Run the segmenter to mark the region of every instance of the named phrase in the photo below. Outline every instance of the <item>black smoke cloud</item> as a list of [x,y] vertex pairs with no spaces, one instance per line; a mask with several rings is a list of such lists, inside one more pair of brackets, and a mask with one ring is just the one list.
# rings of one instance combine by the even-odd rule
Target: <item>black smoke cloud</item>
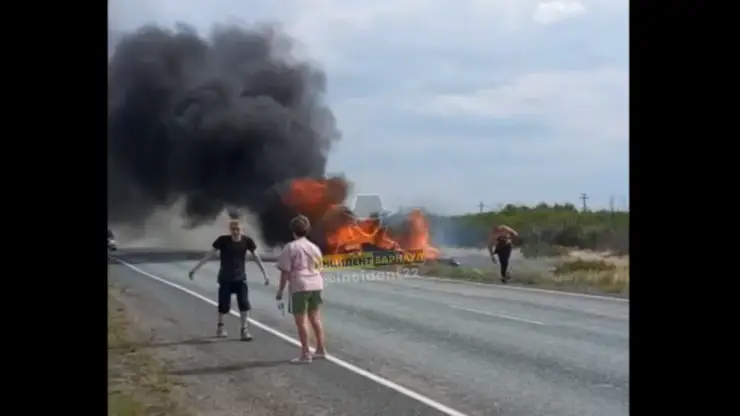
[[109,59],[108,92],[108,211],[110,223],[138,227],[159,208],[171,207],[179,199],[185,203],[182,215],[191,227],[211,222],[225,209],[234,210],[245,209],[259,214],[264,241],[273,246],[288,237],[285,211],[276,205],[274,188],[296,177],[323,177],[331,144],[340,138],[332,113],[323,102],[326,80],[324,73],[306,62],[298,61],[289,55],[294,41],[273,27],[249,29],[233,26],[217,26],[208,38],[201,37],[194,29],[182,25],[173,30],[150,25],[121,37]]

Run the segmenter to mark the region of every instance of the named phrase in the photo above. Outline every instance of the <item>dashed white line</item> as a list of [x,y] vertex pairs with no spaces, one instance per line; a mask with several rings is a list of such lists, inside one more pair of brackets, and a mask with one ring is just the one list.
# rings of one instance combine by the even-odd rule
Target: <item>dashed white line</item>
[[[467,416],[466,414],[451,408],[428,397],[400,385],[394,382],[349,363],[334,356],[326,356],[327,360],[345,369],[368,379],[437,410],[449,416]],[[115,257],[111,256],[116,261],[142,275],[179,290],[214,306],[218,306],[216,302],[196,292],[145,271],[135,266]],[[250,323],[259,328],[295,346],[301,346],[299,341],[279,331],[249,317]],[[239,316],[238,312],[232,310],[230,313],[235,316]]]
[[546,325],[545,323],[538,321],[531,320],[514,316],[486,311],[474,309],[467,308],[453,305],[446,305],[449,307],[455,309],[462,310],[467,312],[485,315],[495,317],[523,322],[532,324],[537,325]]

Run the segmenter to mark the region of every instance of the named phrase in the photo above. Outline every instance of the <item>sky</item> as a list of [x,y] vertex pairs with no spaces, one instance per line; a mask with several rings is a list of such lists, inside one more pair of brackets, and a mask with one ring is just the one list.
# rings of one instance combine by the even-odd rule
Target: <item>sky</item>
[[629,122],[628,99],[629,73],[628,0],[250,0],[109,0],[109,29],[123,31],[132,30],[145,23],[172,24],[183,21],[205,32],[215,23],[277,22],[300,42],[296,55],[309,58],[326,71],[328,78],[328,99],[343,136],[332,152],[327,172],[343,172],[353,182],[356,193],[381,195],[387,208],[423,206],[442,214],[477,212],[482,201],[488,210],[508,203],[569,202],[581,206],[580,193],[589,194],[588,207],[604,208],[612,201],[618,209],[629,208]]

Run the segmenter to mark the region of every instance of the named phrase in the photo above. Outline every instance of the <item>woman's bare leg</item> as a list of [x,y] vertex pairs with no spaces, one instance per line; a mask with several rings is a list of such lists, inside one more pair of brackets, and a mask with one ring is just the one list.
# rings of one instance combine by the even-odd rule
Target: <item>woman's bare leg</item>
[[308,319],[313,330],[316,340],[316,354],[326,354],[325,340],[325,336],[321,320],[320,313],[319,308],[308,311]]
[[305,314],[295,314],[294,317],[301,345],[301,354],[302,358],[310,358],[310,353],[308,337],[308,327]]

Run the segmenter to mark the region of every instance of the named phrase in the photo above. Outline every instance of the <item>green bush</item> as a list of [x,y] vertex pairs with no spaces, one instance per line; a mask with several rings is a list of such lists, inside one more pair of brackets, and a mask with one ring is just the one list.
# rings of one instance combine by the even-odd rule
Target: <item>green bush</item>
[[538,242],[531,244],[526,244],[521,247],[521,253],[525,258],[554,257],[567,255],[569,251],[567,247],[548,244],[544,242]]
[[596,273],[609,272],[616,272],[617,268],[615,264],[601,260],[585,260],[579,259],[572,261],[566,261],[559,264],[554,268],[553,273],[555,276],[564,275],[569,275],[581,272],[592,272]]

